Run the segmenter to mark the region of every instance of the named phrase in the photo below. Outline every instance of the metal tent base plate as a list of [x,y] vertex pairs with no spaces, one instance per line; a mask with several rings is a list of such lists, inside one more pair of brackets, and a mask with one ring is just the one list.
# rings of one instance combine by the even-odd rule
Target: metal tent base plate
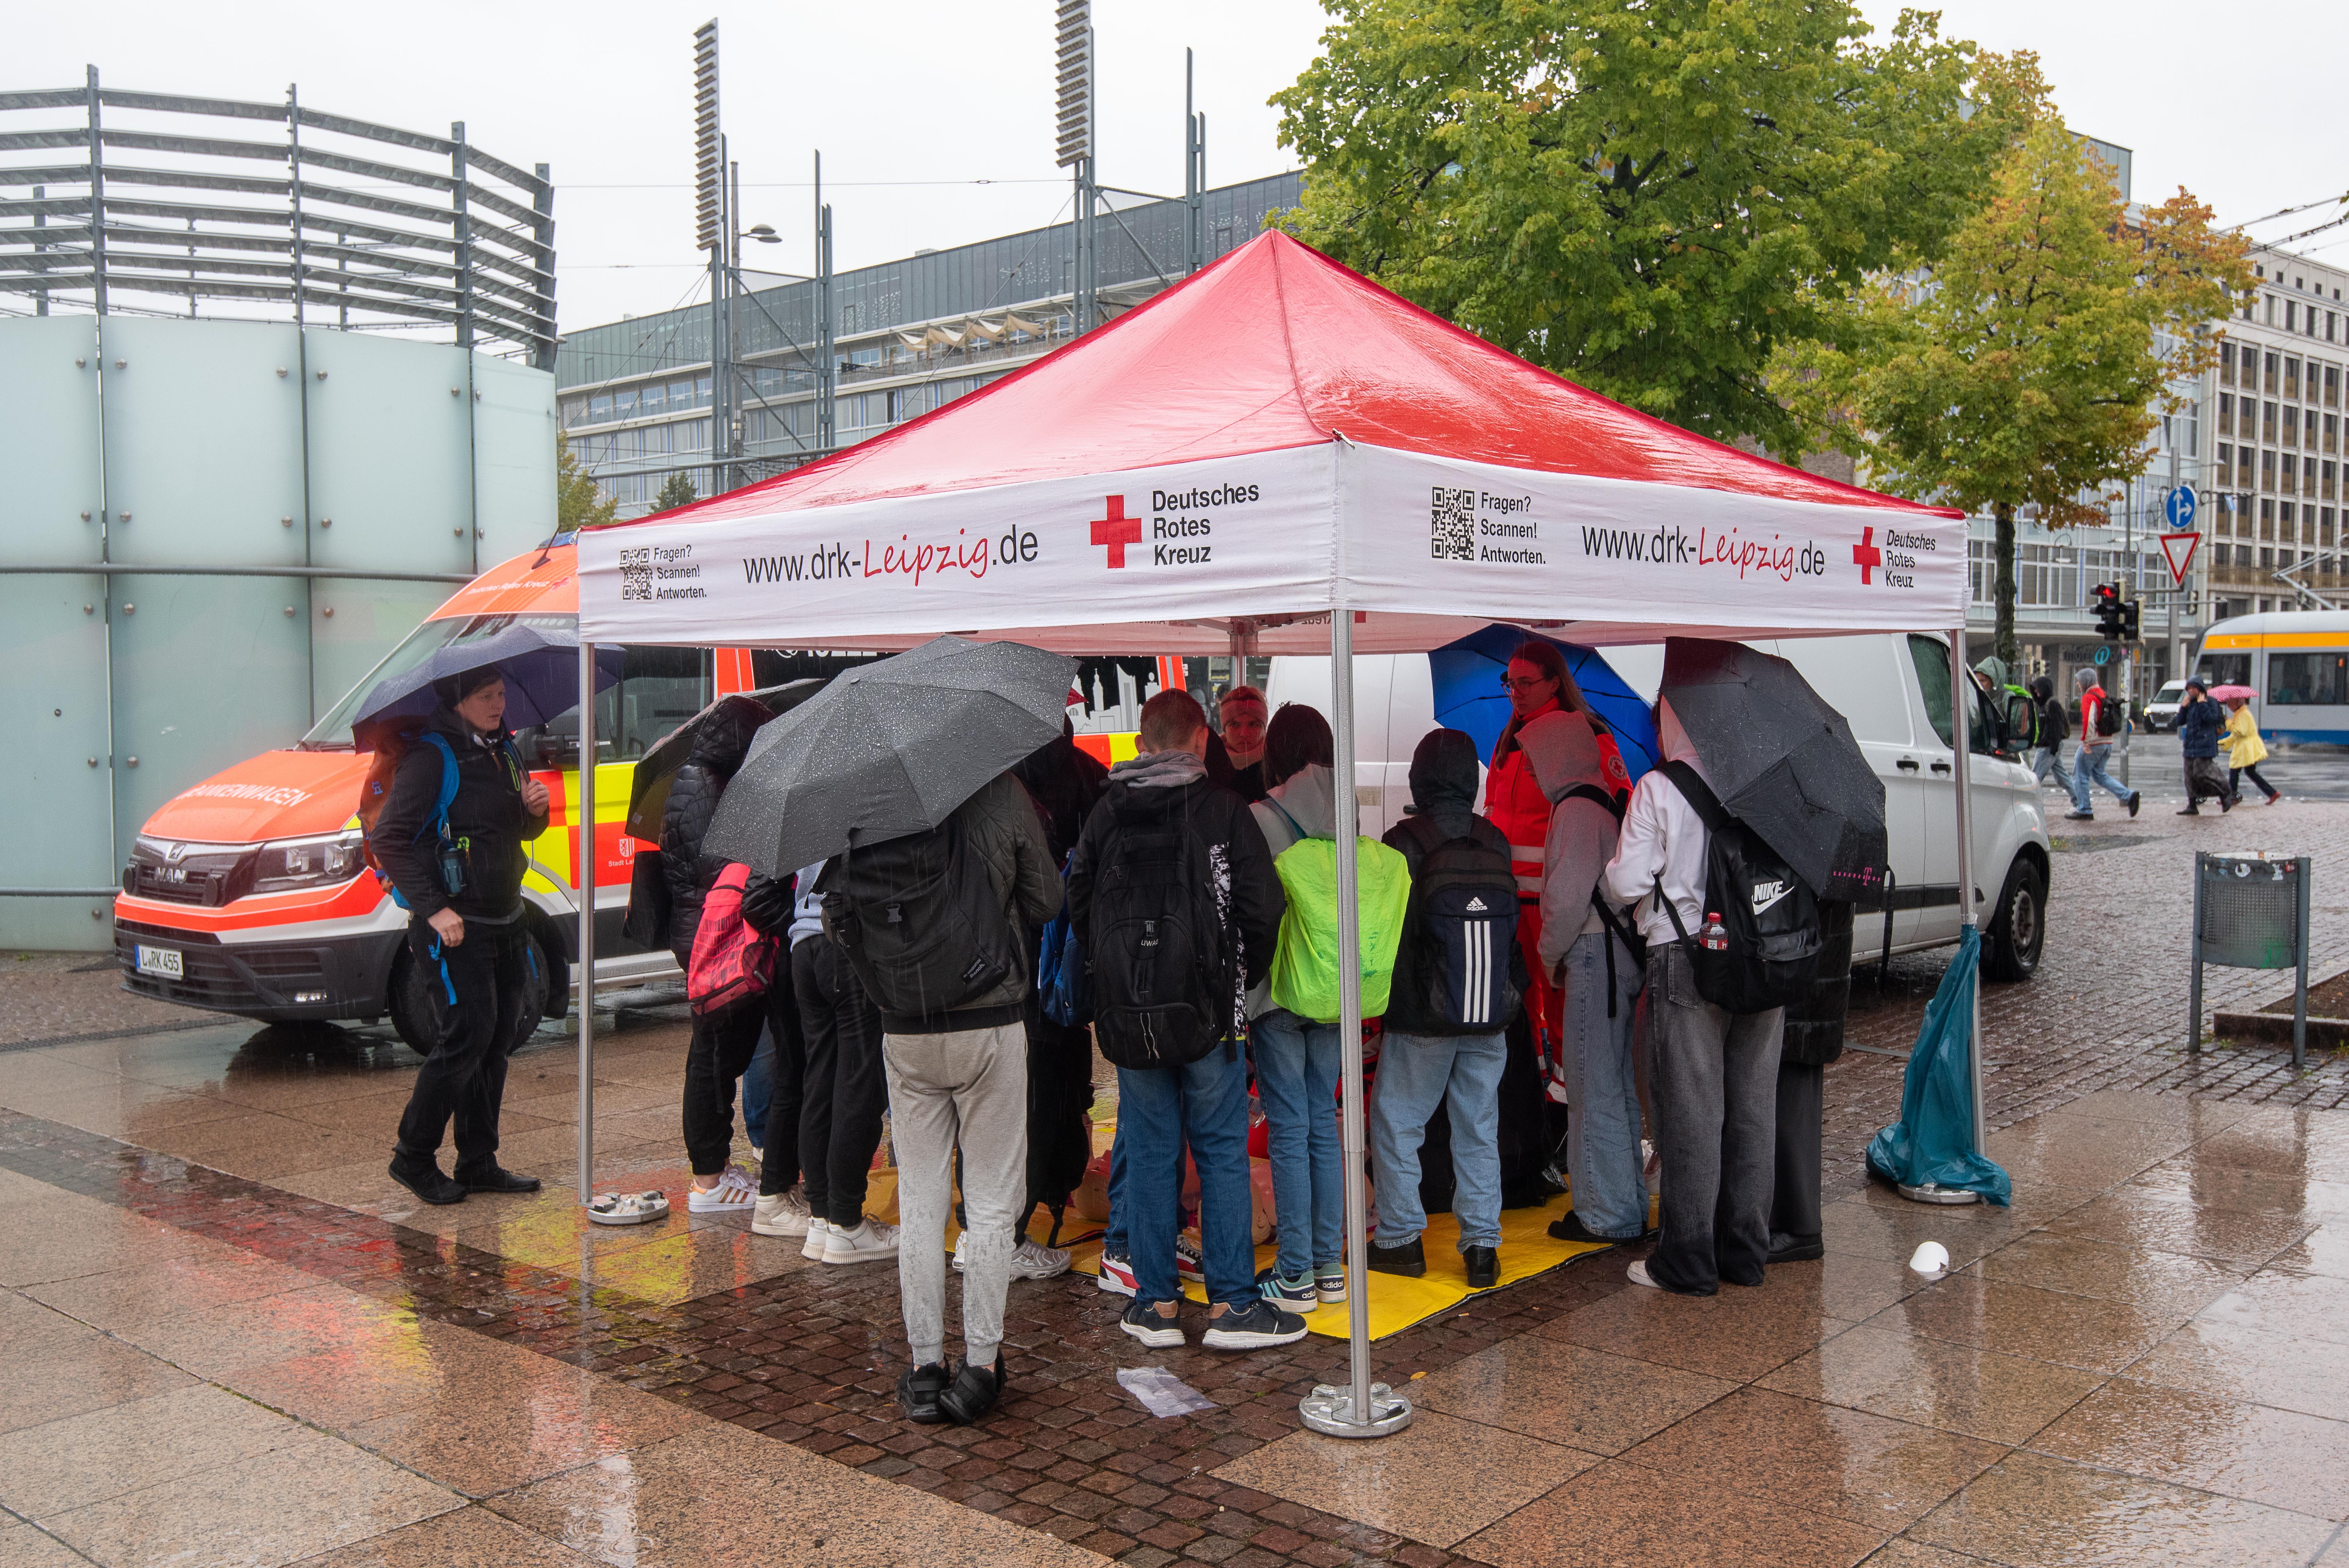
[[1311,1430],[1339,1438],[1375,1438],[1393,1435],[1410,1425],[1414,1413],[1409,1399],[1394,1393],[1385,1383],[1372,1383],[1370,1389],[1371,1421],[1362,1424],[1355,1419],[1351,1387],[1319,1385],[1299,1403],[1302,1423]]
[[1934,1183],[1917,1185],[1899,1184],[1899,1191],[1905,1198],[1917,1202],[1947,1206],[1974,1204],[1982,1202],[1980,1193],[1969,1189],[1946,1187]]

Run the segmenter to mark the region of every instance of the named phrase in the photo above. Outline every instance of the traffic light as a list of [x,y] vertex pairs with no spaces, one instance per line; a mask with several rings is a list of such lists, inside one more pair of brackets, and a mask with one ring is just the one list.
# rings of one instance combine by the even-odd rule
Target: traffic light
[[2141,606],[2138,601],[2129,600],[2122,603],[2121,634],[2124,640],[2136,641],[2139,636],[2140,614]]
[[2092,589],[2092,602],[2100,635],[2106,641],[2118,641],[2123,634],[2123,609],[2118,584],[2100,583]]

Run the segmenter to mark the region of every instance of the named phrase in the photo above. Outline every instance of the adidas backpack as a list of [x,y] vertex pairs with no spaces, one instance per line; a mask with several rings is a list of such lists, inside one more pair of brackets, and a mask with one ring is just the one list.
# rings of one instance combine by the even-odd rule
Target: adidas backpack
[[1761,838],[1723,807],[1694,769],[1682,761],[1660,764],[1665,778],[1679,789],[1708,829],[1704,913],[1718,916],[1723,928],[1717,947],[1700,941],[1686,929],[1658,880],[1656,894],[1691,962],[1697,988],[1703,999],[1734,1015],[1761,1013],[1802,1000],[1809,995],[1824,944],[1818,905],[1812,892]]
[[1520,1008],[1524,989],[1524,962],[1516,939],[1519,906],[1507,839],[1484,817],[1473,818],[1470,834],[1447,838],[1429,815],[1411,815],[1401,825],[1420,851],[1411,884],[1398,975],[1407,975],[1409,1009],[1417,1014],[1397,1026],[1414,1034],[1485,1034],[1504,1029]]

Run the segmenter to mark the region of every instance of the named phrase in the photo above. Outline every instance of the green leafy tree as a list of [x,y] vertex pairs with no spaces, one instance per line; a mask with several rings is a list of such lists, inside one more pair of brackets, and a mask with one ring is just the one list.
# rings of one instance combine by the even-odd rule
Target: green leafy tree
[[1308,163],[1303,203],[1282,220],[1293,233],[1488,341],[1638,408],[1725,441],[1749,436],[1779,451],[1799,452],[1802,434],[1764,383],[1774,348],[1817,335],[1837,301],[1900,253],[1932,254],[1970,210],[2007,139],[2002,119],[2018,94],[2010,60],[1939,36],[1934,15],[1908,12],[1879,46],[1852,4],[1830,0],[1331,0],[1324,55],[1279,95],[1280,135]]
[[2050,108],[2029,121],[1999,165],[1988,199],[1936,258],[1887,274],[1847,304],[1833,345],[1799,345],[1782,350],[1772,386],[1812,431],[1868,463],[1868,483],[1895,493],[1993,513],[1996,522],[1996,653],[2014,662],[2015,526],[2018,509],[2031,506],[2049,527],[2105,521],[2103,489],[2142,474],[2153,456],[2147,441],[2159,415],[2183,401],[2177,384],[2207,369],[2218,353],[2218,322],[2250,280],[2241,236],[2212,232],[2209,210],[2182,190],[2158,206],[2130,212],[2107,170]]
[[690,477],[683,471],[670,473],[657,494],[653,506],[653,512],[663,512],[690,504],[698,499],[698,493]]
[[566,433],[557,430],[557,495],[558,531],[569,532],[583,527],[597,527],[617,521],[617,500],[600,490],[569,447]]

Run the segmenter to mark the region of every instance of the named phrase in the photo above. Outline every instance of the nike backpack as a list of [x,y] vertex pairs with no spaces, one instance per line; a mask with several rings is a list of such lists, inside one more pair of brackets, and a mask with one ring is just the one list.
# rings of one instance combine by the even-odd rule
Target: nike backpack
[[1088,929],[1078,933],[1090,971],[1094,1033],[1103,1057],[1117,1067],[1142,1069],[1179,1067],[1202,1058],[1235,1032],[1238,997],[1231,948],[1216,905],[1206,849],[1180,819],[1123,826],[1112,835],[1093,882]]
[[[1699,936],[1691,934],[1658,881],[1656,894],[1691,962],[1698,991],[1705,1000],[1733,1015],[1759,1014],[1807,997],[1824,945],[1818,905],[1813,894],[1756,832],[1727,812],[1692,767],[1673,760],[1660,765],[1666,778],[1680,790],[1708,830],[1704,913]],[[1722,930],[1713,934],[1710,922],[1717,914]]]
[[851,849],[832,859],[819,882],[826,931],[845,954],[877,1008],[900,1018],[929,1018],[957,1009],[999,987],[1022,969],[1025,960],[993,883],[957,819],[939,828]]
[[1408,815],[1402,824],[1419,850],[1417,870],[1412,877],[1401,965],[1407,966],[1421,1014],[1413,1032],[1480,1034],[1500,1031],[1514,1018],[1521,1005],[1524,986],[1523,960],[1516,939],[1519,908],[1507,838],[1487,820],[1475,818],[1468,835],[1446,838],[1430,816]]

